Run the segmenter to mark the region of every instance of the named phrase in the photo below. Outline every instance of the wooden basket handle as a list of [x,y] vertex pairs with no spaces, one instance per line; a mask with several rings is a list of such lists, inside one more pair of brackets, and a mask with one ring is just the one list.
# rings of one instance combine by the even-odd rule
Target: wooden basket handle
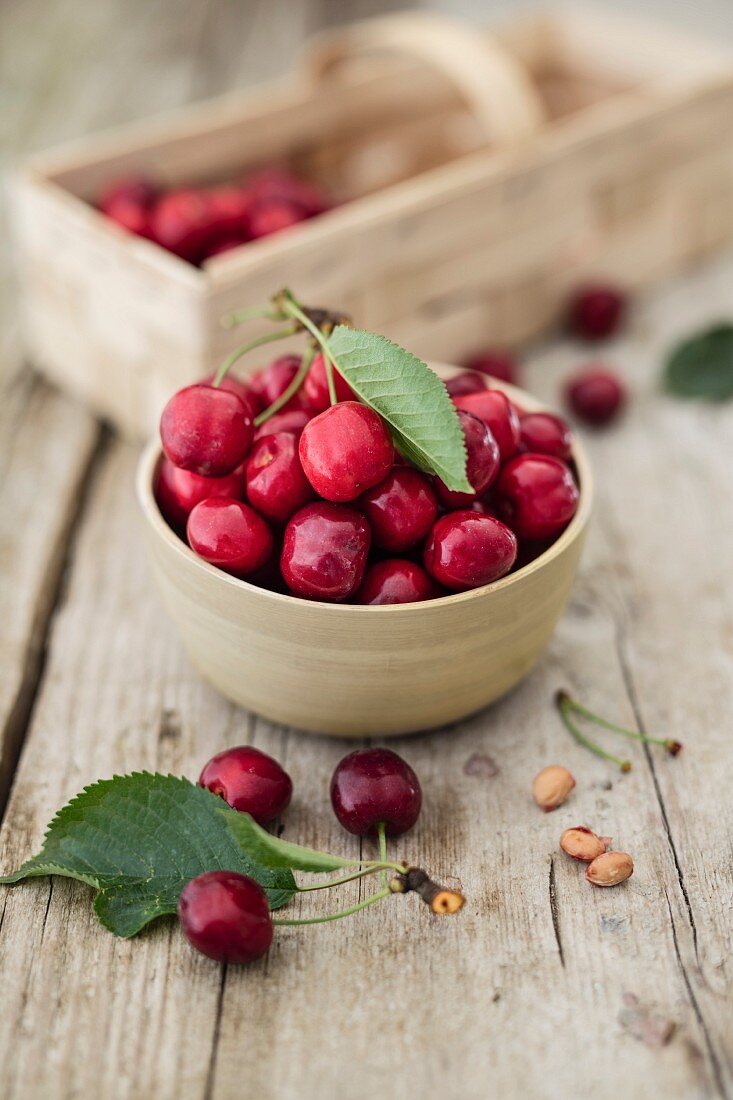
[[318,35],[312,40],[305,58],[305,71],[319,82],[332,70],[352,58],[375,52],[389,52],[420,59],[442,72],[462,93],[483,130],[488,142],[505,145],[519,141],[535,132],[544,119],[543,105],[526,71],[500,46],[485,33],[450,19],[428,13],[413,12],[372,19]]

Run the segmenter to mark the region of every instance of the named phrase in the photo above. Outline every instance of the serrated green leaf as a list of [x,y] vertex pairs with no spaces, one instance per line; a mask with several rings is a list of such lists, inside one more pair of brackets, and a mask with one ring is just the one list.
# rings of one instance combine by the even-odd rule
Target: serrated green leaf
[[471,492],[472,488],[466,476],[466,450],[463,432],[457,414],[443,383],[427,364],[383,336],[339,325],[328,338],[328,346],[342,375],[360,398],[379,413],[390,426],[395,444],[403,455],[424,471],[437,474],[451,490]]
[[289,868],[312,872],[324,872],[354,866],[355,860],[349,860],[276,838],[258,825],[248,814],[223,810],[228,826],[239,843],[261,866],[271,868]]
[[725,322],[702,331],[683,341],[673,350],[667,361],[664,372],[664,382],[667,389],[678,396],[705,399],[712,401],[723,401],[733,397],[733,325]]
[[51,874],[75,878],[99,889],[94,905],[101,922],[119,936],[132,936],[157,917],[176,912],[179,894],[189,880],[209,870],[229,870],[249,875],[263,885],[272,909],[285,905],[296,890],[291,872],[259,864],[229,827],[227,818],[239,816],[232,810],[222,808],[221,799],[185,779],[148,773],[136,773],[94,783],[61,809],[49,826],[40,853],[11,875],[0,878],[0,883],[12,884],[28,877]]

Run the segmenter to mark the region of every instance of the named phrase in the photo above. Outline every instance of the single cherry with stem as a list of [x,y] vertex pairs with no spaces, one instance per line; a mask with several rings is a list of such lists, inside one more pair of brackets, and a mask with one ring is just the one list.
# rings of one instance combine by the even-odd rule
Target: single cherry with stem
[[378,827],[383,824],[386,835],[398,836],[410,829],[418,818],[422,802],[422,792],[418,778],[409,764],[391,750],[382,748],[359,749],[344,757],[333,772],[330,788],[331,802],[337,818],[346,830],[359,836],[378,835]]
[[194,948],[216,961],[241,964],[252,962],[264,955],[271,945],[273,934],[273,925],[266,894],[257,882],[248,876],[234,872],[221,870],[203,873],[187,883],[179,898],[178,911],[185,936]]

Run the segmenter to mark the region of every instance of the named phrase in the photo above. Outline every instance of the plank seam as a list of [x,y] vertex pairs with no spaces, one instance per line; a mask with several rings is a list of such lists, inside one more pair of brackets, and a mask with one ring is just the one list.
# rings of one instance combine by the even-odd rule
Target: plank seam
[[221,981],[218,994],[214,1027],[205,1087],[203,1096],[203,1100],[212,1100],[216,1071],[216,1066],[221,1030],[224,996],[228,971],[228,965],[225,961],[222,965]]
[[551,855],[550,859],[548,889],[549,893],[549,901],[553,928],[558,950],[561,966],[565,968],[564,950],[561,936],[559,908],[558,902],[556,881],[555,862],[555,856]]

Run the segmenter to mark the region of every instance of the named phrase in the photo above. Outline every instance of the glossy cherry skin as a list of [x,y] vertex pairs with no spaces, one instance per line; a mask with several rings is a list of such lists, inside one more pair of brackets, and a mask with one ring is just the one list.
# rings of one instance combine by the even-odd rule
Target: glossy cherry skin
[[158,200],[151,214],[151,235],[156,242],[169,251],[194,264],[200,261],[209,241],[211,226],[211,210],[205,193],[200,190],[186,189],[168,192]]
[[131,177],[126,179],[115,181],[104,189],[99,204],[100,209],[109,217],[125,229],[140,236],[148,237],[151,233],[151,212],[158,195],[157,188],[148,180],[142,177]]
[[322,501],[305,506],[290,519],[285,530],[281,559],[282,575],[291,592],[306,599],[329,601],[339,601],[347,599],[357,590],[362,580],[371,541],[369,526],[363,516],[353,508]]
[[266,894],[256,881],[249,877],[235,872],[219,870],[205,873],[191,880],[184,888],[179,898],[178,911],[183,931],[191,946],[205,955],[217,961],[239,964],[254,962],[268,951],[273,938],[273,926]]
[[260,825],[265,825],[282,814],[291,801],[293,785],[290,777],[275,759],[251,746],[238,746],[221,752],[213,757],[204,767],[199,778],[199,785],[219,796],[233,809],[250,814]]
[[[262,410],[259,399],[251,390],[247,382],[229,372],[224,377],[220,383],[218,388],[224,389],[237,395],[247,408],[252,419]],[[199,385],[213,385],[216,375],[213,373],[200,380]]]
[[[260,401],[262,409],[266,409],[282,395],[291,383],[300,366],[301,361],[298,355],[284,355],[253,374],[248,380],[248,387]],[[279,413],[296,409],[307,408],[307,403],[301,389],[279,410]]]
[[163,410],[160,423],[161,442],[166,455],[177,467],[208,477],[221,477],[232,472],[250,452],[253,436],[253,424],[250,411],[236,393],[212,386],[197,384],[184,388],[173,395]]
[[246,464],[246,480],[247,498],[252,506],[264,517],[274,523],[283,524],[298,510],[314,499],[315,494],[303,471],[298,454],[298,437],[289,431],[265,436],[256,442]]
[[308,422],[301,435],[299,443],[300,458],[305,474],[318,495],[329,501],[342,503],[352,501],[385,478],[393,464],[394,449],[387,428],[377,413],[369,407],[353,401],[344,401],[330,407]]
[[208,478],[177,468],[164,456],[161,463],[156,490],[156,499],[162,513],[169,524],[177,530],[184,530],[188,517],[193,508],[203,500],[215,497],[241,500],[244,496],[244,469],[240,466],[230,474],[219,478]]
[[245,577],[264,566],[273,553],[274,543],[272,532],[260,515],[243,502],[221,498],[210,498],[196,505],[189,516],[187,526],[187,539],[192,549],[208,562],[237,577]]
[[451,397],[459,396],[471,393],[481,392],[489,388],[488,387],[485,379],[481,374],[474,371],[465,371],[452,377],[445,382],[446,388]]
[[516,456],[502,468],[495,490],[497,509],[502,518],[522,540],[546,540],[560,532],[572,518],[577,508],[579,493],[571,471],[563,461],[548,455],[525,453]]
[[463,591],[491,583],[510,571],[516,559],[518,546],[515,534],[498,519],[469,510],[459,510],[445,515],[437,521],[426,542],[424,553],[424,562],[427,572],[440,584],[453,591]]
[[626,297],[617,287],[603,284],[593,284],[581,288],[572,296],[568,309],[567,321],[569,330],[574,334],[587,341],[595,341],[613,335],[621,325],[626,310]]
[[499,448],[501,463],[505,462],[518,450],[520,442],[520,433],[519,418],[516,410],[505,394],[497,390],[487,390],[480,393],[462,395],[453,399],[456,407],[472,413],[484,421],[490,429]]
[[610,423],[618,414],[624,406],[626,398],[626,388],[618,377],[610,371],[602,368],[588,368],[571,379],[566,384],[565,395],[567,404],[579,419],[592,426],[598,427]]
[[375,835],[379,824],[384,824],[387,836],[398,836],[409,830],[417,821],[422,803],[422,790],[416,774],[406,761],[390,750],[381,748],[355,750],[340,761],[333,774],[330,789],[332,806],[339,821],[346,830],[360,836]]
[[510,384],[517,384],[518,368],[518,363],[515,357],[508,350],[496,349],[486,351],[472,356],[466,363],[466,368],[471,371],[479,372],[493,377]]
[[311,418],[310,412],[305,409],[291,409],[286,412],[276,413],[255,429],[255,441],[266,436],[283,432],[289,432],[299,437],[306,424]]
[[[324,356],[320,354],[315,357],[304,382],[303,391],[308,404],[314,414],[324,411],[331,405]],[[333,373],[334,387],[338,401],[355,400],[355,393],[338,371],[334,369]]]
[[498,474],[500,466],[499,448],[491,431],[481,418],[459,408],[458,415],[464,435],[467,452],[466,475],[469,482],[474,488],[474,493],[449,490],[441,479],[435,478],[435,486],[440,502],[445,508],[452,509],[468,507],[493,484]]
[[425,537],[436,519],[438,508],[436,494],[427,476],[410,467],[399,466],[392,469],[385,479],[362,495],[359,505],[370,524],[374,544],[381,549],[394,553],[401,553]]
[[356,598],[358,603],[369,605],[381,605],[419,602],[435,598],[443,593],[422,568],[414,562],[404,559],[392,558],[374,563],[366,571],[363,581]]
[[572,432],[567,423],[561,418],[549,413],[539,412],[524,415],[520,420],[520,428],[521,446],[523,450],[550,455],[565,460],[570,457],[572,446]]

